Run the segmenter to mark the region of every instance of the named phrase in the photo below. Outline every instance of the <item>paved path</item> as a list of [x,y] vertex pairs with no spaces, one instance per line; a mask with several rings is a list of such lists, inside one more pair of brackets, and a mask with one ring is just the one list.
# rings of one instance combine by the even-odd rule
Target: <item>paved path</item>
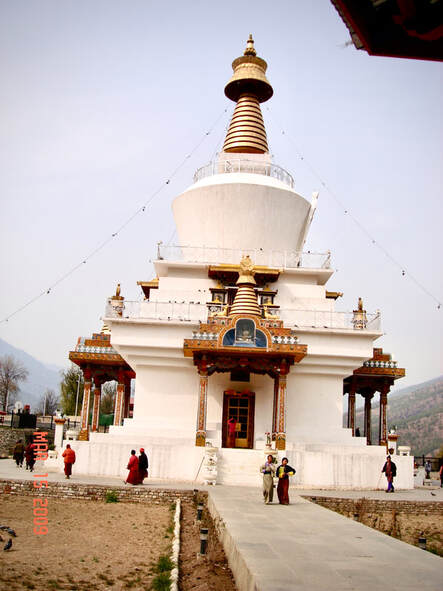
[[240,591],[358,591],[413,591],[421,590],[438,591],[442,590],[443,560],[439,557],[397,540],[304,499],[291,493],[291,506],[264,505],[257,489],[235,487],[215,487],[209,491],[211,511],[225,524],[224,545]]
[[[345,498],[370,498],[388,500],[443,501],[443,489],[422,488],[388,495],[380,491],[290,490],[291,506],[264,505],[260,497],[262,491],[258,488],[225,486],[207,487],[188,482],[177,482],[148,479],[146,486],[158,488],[191,489],[207,490],[212,513],[221,524],[224,545],[240,591],[384,591],[388,589],[392,591],[440,591],[442,587],[443,563],[442,559],[305,500],[302,496],[331,496]],[[23,468],[18,470],[12,460],[0,460],[0,478],[30,480],[34,477]],[[100,484],[119,487],[125,486],[121,478],[80,475],[74,472],[71,483]],[[49,482],[66,482],[62,473],[48,472]],[[46,473],[39,461],[36,465],[36,473]],[[385,578],[388,572],[389,583]]]

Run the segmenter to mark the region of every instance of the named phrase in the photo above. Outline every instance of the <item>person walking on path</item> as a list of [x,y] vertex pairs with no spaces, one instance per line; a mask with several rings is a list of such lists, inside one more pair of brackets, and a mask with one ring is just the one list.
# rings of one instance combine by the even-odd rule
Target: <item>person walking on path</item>
[[277,495],[278,495],[279,503],[283,505],[289,505],[289,497],[288,493],[289,489],[289,477],[295,474],[296,470],[288,464],[288,458],[284,457],[280,466],[276,469],[276,474],[278,478]]
[[32,439],[25,449],[26,470],[27,469],[29,469],[31,473],[32,472],[33,472],[35,461],[35,457],[36,447],[33,442]]
[[16,443],[14,447],[13,453],[13,457],[16,462],[17,467],[21,467],[23,466],[23,462],[25,449],[24,445],[21,439],[19,439]]
[[135,450],[131,450],[131,455],[128,463],[127,468],[129,472],[128,476],[125,482],[130,484],[135,485],[139,484],[139,476],[138,467],[139,461]]
[[64,467],[65,479],[69,479],[72,473],[72,466],[75,462],[76,458],[75,450],[71,449],[70,444],[67,444],[65,450],[62,455],[64,459]]
[[147,455],[145,453],[144,448],[140,448],[140,454],[138,458],[138,463],[139,483],[143,485],[143,482],[144,478],[148,477],[148,468],[149,464]]
[[391,457],[389,454],[385,463],[382,470],[382,473],[385,473],[387,480],[388,484],[387,493],[392,492],[393,494],[394,490],[393,480],[396,476],[396,467],[395,463],[391,461]]
[[429,460],[428,459],[425,463],[425,467],[424,465],[426,475],[426,479],[430,479],[431,469],[431,464]]
[[441,488],[443,488],[443,463],[441,467],[440,466],[439,475],[441,484]]
[[273,478],[275,475],[275,471],[274,458],[270,453],[267,457],[266,462],[260,467],[260,471],[263,475],[263,495],[265,504],[270,504],[273,500],[273,491],[274,489]]

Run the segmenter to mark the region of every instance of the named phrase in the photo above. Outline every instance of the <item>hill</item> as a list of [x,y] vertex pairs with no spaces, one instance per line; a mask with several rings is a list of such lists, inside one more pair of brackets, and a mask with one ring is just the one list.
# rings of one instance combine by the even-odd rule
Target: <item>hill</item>
[[[388,395],[388,429],[395,425],[399,437],[398,444],[411,446],[411,452],[414,456],[427,455],[434,455],[443,443],[443,375],[432,380],[403,389]],[[378,427],[379,411],[378,394],[374,395],[372,410],[372,439],[375,443],[378,439]],[[356,425],[360,426],[360,430],[363,434],[363,423],[364,413],[362,408],[356,411]]]
[[47,366],[26,352],[14,347],[0,338],[0,357],[10,355],[22,363],[29,373],[28,379],[20,384],[20,391],[17,398],[25,404],[30,404],[33,411],[41,396],[47,388],[53,389],[59,395],[60,375],[60,370],[57,371],[54,366]]

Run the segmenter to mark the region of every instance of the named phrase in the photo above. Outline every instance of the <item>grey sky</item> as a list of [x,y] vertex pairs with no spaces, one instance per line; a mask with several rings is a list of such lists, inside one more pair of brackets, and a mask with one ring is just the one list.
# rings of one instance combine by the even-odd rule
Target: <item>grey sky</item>
[[[151,278],[156,241],[168,241],[174,230],[170,205],[173,198],[191,184],[194,170],[210,161],[220,145],[233,104],[224,97],[223,88],[231,74],[231,61],[242,53],[248,33],[253,33],[258,54],[268,61],[268,76],[274,88],[274,97],[262,107],[274,161],[293,173],[298,191],[309,199],[313,190],[320,190],[319,206],[306,247],[314,251],[332,250],[335,274],[328,287],[345,292],[338,309],[352,310],[361,295],[368,311],[381,308],[386,336],[375,343],[392,352],[408,373],[401,387],[442,374],[442,310],[378,250],[326,192],[307,166],[307,161],[378,241],[438,298],[443,298],[442,253],[442,65],[431,62],[371,57],[343,44],[350,39],[346,29],[329,1],[233,2],[65,1],[30,1],[0,3],[0,113],[1,279],[0,305],[1,319],[54,282],[102,242],[163,183],[228,106],[229,111],[165,189],[117,238],[63,283],[0,328],[0,337],[46,362],[64,365],[77,337],[99,330],[106,297],[112,294],[118,280],[127,299],[139,299],[136,281]],[[297,158],[296,145],[306,160]]]

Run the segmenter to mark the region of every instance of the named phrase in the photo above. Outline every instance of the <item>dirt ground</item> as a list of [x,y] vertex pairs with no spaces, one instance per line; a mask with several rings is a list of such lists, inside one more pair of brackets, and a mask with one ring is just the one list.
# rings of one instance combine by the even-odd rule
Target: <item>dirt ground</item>
[[443,557],[443,516],[433,515],[414,515],[393,511],[376,514],[366,514],[361,521],[366,525],[413,545],[418,546],[418,539],[422,533],[427,541],[427,549]]
[[10,551],[4,552],[3,547],[9,536],[6,531],[0,531],[4,542],[0,542],[0,588],[10,591],[32,589],[38,591],[49,591],[58,589],[74,591],[121,591],[129,589],[136,591],[147,591],[155,574],[154,567],[160,555],[168,553],[172,538],[170,525],[172,513],[169,506],[165,506],[92,501],[48,499],[48,535],[37,535],[33,534],[33,497],[2,496],[0,506],[0,525],[7,525],[13,528],[17,534]]
[[[218,539],[211,519],[205,506],[201,525],[196,522],[196,506],[189,504],[182,504],[181,537],[181,547],[179,559],[180,579],[179,587],[180,591],[236,591],[236,587],[222,547]],[[209,528],[207,555],[203,557],[196,557],[200,550],[200,539],[199,532],[201,526]]]

